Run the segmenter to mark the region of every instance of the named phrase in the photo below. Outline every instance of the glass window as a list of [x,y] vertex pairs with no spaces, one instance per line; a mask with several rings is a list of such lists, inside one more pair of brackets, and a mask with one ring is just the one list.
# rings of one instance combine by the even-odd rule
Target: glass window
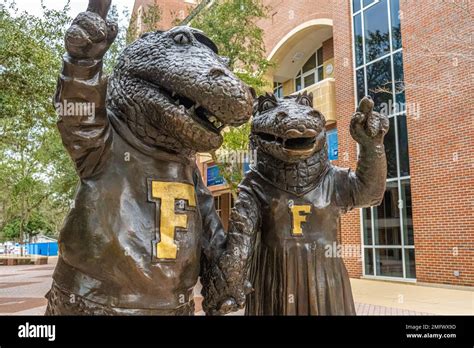
[[363,216],[362,220],[364,235],[364,245],[372,245],[372,236],[371,215],[371,208],[365,208],[361,211],[363,212],[362,216]]
[[409,176],[409,165],[408,142],[408,135],[406,122],[406,118],[405,114],[397,117],[397,126],[399,146],[399,151],[400,177]]
[[[353,15],[354,27],[354,52],[356,67],[355,71],[357,102],[365,95],[365,91],[374,99],[375,110],[390,116],[390,129],[384,140],[387,162],[387,185],[382,204],[377,207],[363,209],[361,214],[364,246],[364,264],[366,273],[375,270],[375,276],[386,276],[415,278],[414,228],[412,221],[412,201],[409,174],[408,139],[405,109],[404,76],[399,13],[399,0],[362,0],[362,9],[357,15]],[[375,256],[375,266],[369,255]],[[403,265],[402,255],[406,259]],[[392,37],[392,42],[390,42],[390,32]]]
[[375,244],[380,245],[401,245],[400,211],[398,205],[399,201],[398,186],[398,182],[394,181],[392,182],[387,182],[387,185],[382,204],[374,208],[375,213],[374,220]]
[[323,47],[322,47],[317,50],[317,65],[319,66],[323,64]]
[[392,39],[392,50],[396,50],[402,47],[401,36],[400,13],[399,4],[399,0],[395,0],[390,2],[391,21]]
[[363,6],[366,7],[375,2],[380,1],[378,0],[363,0]]
[[302,89],[301,77],[297,77],[295,80],[295,90],[298,91]]
[[302,72],[303,74],[315,68],[316,66],[316,54],[313,54],[306,62],[303,66],[302,68]]
[[373,258],[373,249],[371,248],[365,248],[364,253],[365,274],[366,275],[374,275]]
[[222,212],[221,201],[221,196],[215,196],[214,199],[214,203],[216,211],[217,212],[220,217]]
[[324,72],[322,59],[323,51],[321,47],[309,58],[298,73],[295,78],[295,90],[298,91],[311,85],[315,84],[315,83],[324,79]]
[[357,70],[356,74],[357,84],[357,104],[359,103],[361,99],[365,96],[365,90],[364,73],[364,69],[362,68],[358,70]]
[[304,77],[304,87],[309,86],[315,83],[315,75],[313,74],[311,74]]
[[387,178],[397,178],[397,165],[396,146],[394,118],[390,118],[390,126],[389,131],[386,135],[384,139],[384,144],[387,161]]
[[393,55],[394,71],[395,95],[396,100],[398,107],[400,111],[404,109],[405,99],[405,89],[404,80],[403,65],[403,61],[402,52],[398,52]]
[[385,248],[381,249],[375,249],[376,253],[376,275],[380,276],[397,277],[403,277],[402,251],[402,249],[398,248]]
[[388,23],[387,0],[382,0],[364,11],[365,40],[366,62],[369,62],[390,52],[389,30]]
[[363,64],[363,41],[362,32],[361,15],[359,14],[354,17],[354,41],[355,55],[356,65],[357,67]]
[[403,216],[404,232],[404,245],[414,245],[414,232],[412,218],[412,205],[410,184],[410,180],[402,180],[401,183],[401,191],[402,197],[401,197],[403,204],[402,212]]
[[391,56],[367,65],[366,71],[367,75],[368,93],[374,101],[375,105],[374,110],[379,112],[383,110],[389,114],[392,112],[393,106],[392,80],[391,71]]
[[318,81],[320,81],[324,79],[324,69],[321,65],[321,67],[318,67]]
[[412,248],[408,249],[405,249],[405,254],[406,274],[406,278],[416,278],[415,254],[415,250]]
[[361,6],[360,5],[360,0],[354,0],[352,1],[353,5],[353,13],[354,13],[360,10]]
[[274,95],[278,97],[278,98],[282,98],[283,96],[283,88],[282,83],[278,82],[274,82],[273,87]]

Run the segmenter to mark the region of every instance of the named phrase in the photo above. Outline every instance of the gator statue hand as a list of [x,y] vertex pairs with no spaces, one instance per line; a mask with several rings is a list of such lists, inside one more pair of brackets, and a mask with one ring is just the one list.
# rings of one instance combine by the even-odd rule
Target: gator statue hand
[[388,129],[388,118],[372,112],[373,104],[370,99],[364,98],[352,119],[350,131],[355,140],[360,144],[360,156],[356,171],[335,167],[329,162],[327,154],[325,119],[323,115],[312,107],[313,95],[304,93],[294,97],[278,98],[270,94],[259,97],[255,106],[251,129],[251,147],[257,151],[257,162],[246,175],[239,187],[238,199],[232,212],[226,249],[215,266],[216,279],[225,279],[224,286],[217,286],[221,291],[219,298],[220,307],[215,312],[222,314],[242,307],[250,282],[254,290],[246,298],[245,307],[247,315],[354,315],[355,311],[348,274],[342,260],[335,251],[339,217],[348,210],[380,204],[385,190],[386,160],[383,145],[383,138]]
[[66,51],[54,101],[59,117],[58,126],[63,142],[75,165],[80,181],[74,204],[67,217],[59,238],[60,256],[55,270],[46,313],[50,315],[194,315],[193,289],[200,275],[205,289],[207,271],[223,250],[226,240],[220,219],[215,210],[213,196],[203,183],[195,162],[195,152],[216,150],[223,142],[221,132],[224,127],[241,125],[251,117],[253,105],[252,91],[227,68],[225,58],[219,56],[216,45],[200,31],[186,26],[144,34],[122,52],[110,79],[102,75],[102,59],[117,35],[117,26],[105,20],[112,1],[91,0],[87,11],[78,15],[67,32],[65,41]]
[[369,96],[365,96],[361,101],[356,113],[352,116],[350,127],[350,132],[353,139],[361,145],[370,145],[371,143],[375,145],[382,145],[385,134],[388,132],[389,126],[389,121],[387,117],[373,111],[374,104],[372,100]]

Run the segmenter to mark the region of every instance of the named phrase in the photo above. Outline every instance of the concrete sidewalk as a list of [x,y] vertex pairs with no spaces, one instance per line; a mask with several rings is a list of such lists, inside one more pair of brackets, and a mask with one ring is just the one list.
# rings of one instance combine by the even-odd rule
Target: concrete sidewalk
[[[415,284],[362,279],[351,279],[357,315],[425,315],[429,314],[442,315],[474,315],[474,289],[459,290],[417,285]],[[48,265],[42,265],[0,266],[0,315],[43,315],[46,307],[46,300],[44,296],[51,286],[52,276],[56,262],[56,258],[50,258]],[[196,315],[204,315],[201,306],[202,299],[198,286],[195,291]],[[241,311],[231,315],[243,315]]]
[[351,279],[351,282],[355,303],[363,303],[417,312],[439,315],[474,315],[474,288],[465,290],[419,285],[415,283],[390,282],[386,281],[362,279]]

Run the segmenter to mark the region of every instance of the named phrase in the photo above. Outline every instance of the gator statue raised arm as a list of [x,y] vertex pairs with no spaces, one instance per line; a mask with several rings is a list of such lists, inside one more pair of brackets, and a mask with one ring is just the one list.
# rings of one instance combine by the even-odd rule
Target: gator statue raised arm
[[219,293],[218,297],[208,296],[204,303],[206,310],[219,315],[245,306],[247,315],[355,315],[354,306],[348,274],[342,260],[334,248],[337,243],[337,226],[340,215],[352,209],[379,204],[383,198],[387,170],[383,141],[389,125],[387,117],[373,112],[373,101],[367,97],[362,100],[351,121],[350,132],[353,138],[360,146],[360,155],[356,172],[332,166],[327,156],[325,120],[323,115],[312,108],[312,96],[305,93],[293,98],[278,99],[273,95],[266,95],[258,98],[251,129],[251,145],[257,152],[257,163],[246,176],[239,188],[238,199],[232,214],[226,250],[213,270],[215,293]]
[[80,180],[74,206],[67,217],[59,238],[60,256],[53,277],[46,314],[53,315],[152,315],[194,315],[193,289],[199,277],[223,248],[225,237],[221,222],[215,210],[212,196],[203,183],[193,157],[197,151],[210,151],[218,148],[223,141],[220,131],[227,125],[237,126],[247,121],[252,114],[253,102],[252,92],[226,67],[226,60],[219,56],[215,44],[201,32],[187,27],[176,27],[168,31],[148,33],[127,47],[121,55],[111,77],[107,80],[102,74],[102,58],[117,35],[117,26],[105,20],[111,1],[90,1],[87,12],[79,14],[66,34],[66,55],[55,98],[56,105],[93,104],[92,115],[84,115],[74,111],[80,108],[62,108],[58,125],[65,146],[75,164]]

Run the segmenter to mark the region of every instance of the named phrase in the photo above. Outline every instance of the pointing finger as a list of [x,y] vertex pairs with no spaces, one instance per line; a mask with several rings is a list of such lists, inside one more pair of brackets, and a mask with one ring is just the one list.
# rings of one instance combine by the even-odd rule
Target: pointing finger
[[105,20],[106,18],[111,5],[111,0],[89,0],[89,4],[87,10],[88,11],[96,13],[99,15]]

